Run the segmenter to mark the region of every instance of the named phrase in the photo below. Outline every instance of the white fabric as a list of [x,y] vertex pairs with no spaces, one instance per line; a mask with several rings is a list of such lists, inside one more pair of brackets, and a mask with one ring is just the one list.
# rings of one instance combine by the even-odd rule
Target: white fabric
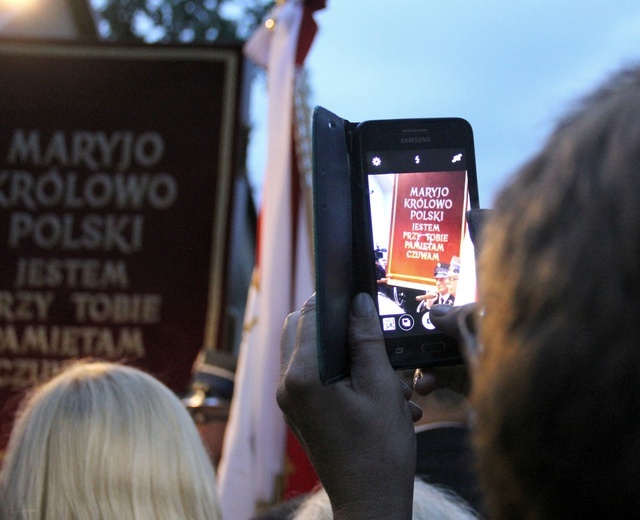
[[[308,229],[303,220],[299,220],[297,251],[293,251],[294,242],[291,235],[292,130],[295,58],[299,30],[302,17],[302,6],[300,2],[289,1],[275,8],[269,17],[276,19],[276,29],[270,32],[263,26],[247,44],[246,51],[260,61],[267,57],[268,87],[268,146],[261,218],[260,256],[247,302],[244,332],[240,347],[235,388],[218,479],[224,520],[246,520],[253,515],[258,504],[272,502],[276,490],[275,484],[283,472],[285,445],[285,423],[275,398],[280,366],[280,335],[285,317],[300,305],[313,291]],[[305,219],[303,206],[299,218]],[[299,268],[294,270],[293,262],[298,262]],[[294,271],[298,279],[292,280]]]
[[474,248],[467,225],[465,232],[461,248],[460,263],[460,270],[459,277],[455,299],[455,305],[459,306],[477,301],[477,290],[475,256]]

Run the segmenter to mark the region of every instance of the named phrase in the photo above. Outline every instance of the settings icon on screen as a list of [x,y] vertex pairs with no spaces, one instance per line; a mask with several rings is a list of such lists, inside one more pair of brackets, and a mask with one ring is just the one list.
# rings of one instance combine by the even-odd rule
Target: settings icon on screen
[[380,158],[376,156],[372,160],[372,165],[378,167],[376,166],[380,166],[382,161],[381,160]]

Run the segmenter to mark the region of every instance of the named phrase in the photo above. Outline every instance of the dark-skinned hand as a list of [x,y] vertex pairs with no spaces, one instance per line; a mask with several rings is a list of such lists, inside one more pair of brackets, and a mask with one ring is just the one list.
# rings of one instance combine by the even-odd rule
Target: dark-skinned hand
[[317,346],[315,297],[309,298],[300,312],[292,313],[286,320],[282,335],[282,370],[277,399],[289,425],[307,452],[330,498],[335,519],[410,519],[411,515],[416,453],[413,421],[420,417],[421,411],[410,399],[411,389],[398,378],[388,360],[376,310],[369,295],[360,294],[353,298],[349,329],[350,376],[340,381],[324,386],[319,379]]

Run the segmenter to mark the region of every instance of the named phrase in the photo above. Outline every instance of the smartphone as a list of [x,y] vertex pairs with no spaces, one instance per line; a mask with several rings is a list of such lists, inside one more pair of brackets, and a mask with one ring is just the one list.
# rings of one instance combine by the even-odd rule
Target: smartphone
[[368,264],[369,291],[377,306],[388,355],[393,367],[399,369],[457,364],[463,361],[457,342],[437,331],[429,319],[430,309],[435,304],[461,305],[475,300],[476,295],[474,250],[471,240],[466,216],[468,211],[479,208],[478,190],[472,127],[466,120],[458,117],[367,121],[359,124],[353,131],[355,157],[364,188],[353,195],[361,199],[355,203],[362,208],[365,243],[360,243],[358,257]]
[[394,369],[404,369],[462,363],[457,342],[435,330],[429,319],[429,309],[434,303],[461,304],[475,300],[475,260],[466,214],[479,206],[473,135],[469,122],[459,118],[376,120],[354,123],[344,119],[321,107],[315,108],[312,124],[314,228],[314,248],[316,279],[316,313],[320,378],[325,385],[340,380],[348,374],[349,364],[347,337],[350,301],[357,292],[369,292],[376,304],[389,358]]

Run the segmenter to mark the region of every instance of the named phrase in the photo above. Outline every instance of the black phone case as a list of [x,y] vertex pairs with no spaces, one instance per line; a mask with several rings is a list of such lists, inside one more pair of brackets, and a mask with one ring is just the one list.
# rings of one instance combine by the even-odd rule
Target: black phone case
[[312,124],[313,181],[314,233],[316,288],[316,304],[319,374],[324,385],[341,379],[348,374],[348,359],[347,336],[353,275],[352,248],[352,207],[350,163],[347,132],[352,128],[352,124],[321,107],[315,107]]
[[329,384],[348,376],[349,364],[347,339],[351,300],[358,292],[375,293],[373,263],[364,261],[369,255],[367,238],[359,227],[366,217],[366,208],[364,180],[353,160],[353,133],[358,125],[342,118],[321,107],[315,107],[312,123],[314,236],[316,285],[316,305],[319,371],[322,384]]

